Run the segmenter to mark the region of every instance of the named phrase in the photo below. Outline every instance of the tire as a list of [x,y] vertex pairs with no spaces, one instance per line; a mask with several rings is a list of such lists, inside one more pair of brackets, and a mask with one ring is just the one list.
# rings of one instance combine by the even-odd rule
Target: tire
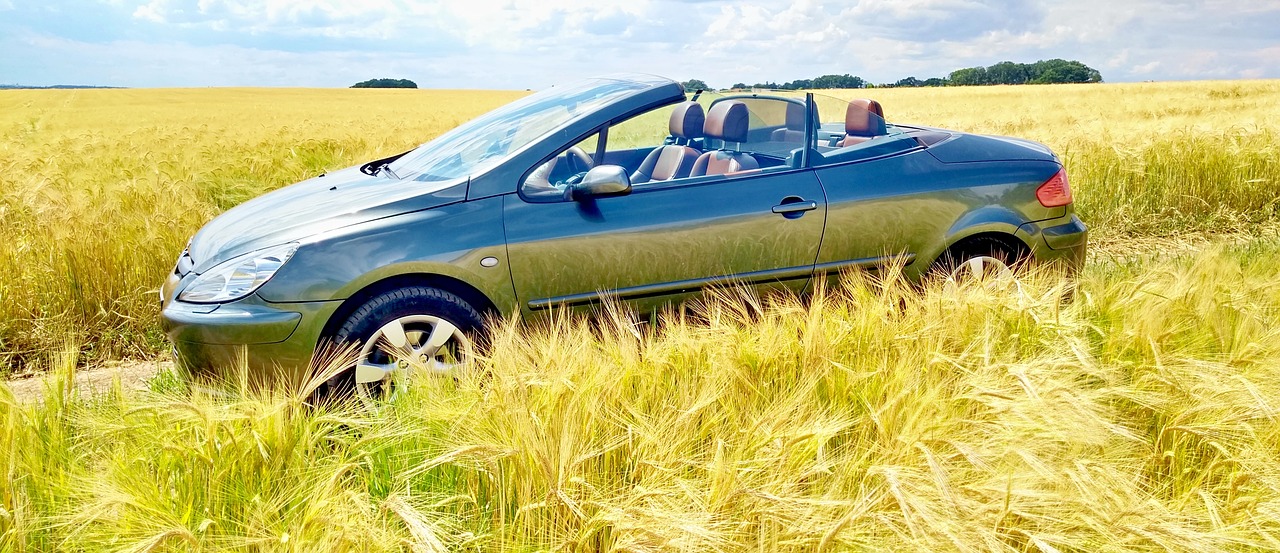
[[933,269],[937,277],[944,281],[944,288],[953,291],[966,286],[979,285],[989,290],[1002,289],[1012,287],[1022,289],[1016,278],[1016,272],[1022,261],[1017,252],[1001,241],[990,237],[980,236],[948,251],[940,257]]
[[359,352],[356,366],[330,381],[330,391],[340,393],[354,392],[361,397],[388,397],[417,372],[447,373],[455,370],[475,353],[474,337],[481,331],[483,323],[482,315],[465,301],[450,292],[425,286],[411,286],[388,291],[373,297],[354,311],[331,338],[338,345],[355,344]]

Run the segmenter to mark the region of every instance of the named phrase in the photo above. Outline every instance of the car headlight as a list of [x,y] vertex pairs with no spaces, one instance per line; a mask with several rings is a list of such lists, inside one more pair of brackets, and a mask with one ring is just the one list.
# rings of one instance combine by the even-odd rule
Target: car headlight
[[200,275],[184,290],[179,294],[179,300],[194,303],[219,303],[237,300],[252,293],[269,280],[286,261],[291,257],[298,247],[298,243],[290,243],[243,254],[219,264]]

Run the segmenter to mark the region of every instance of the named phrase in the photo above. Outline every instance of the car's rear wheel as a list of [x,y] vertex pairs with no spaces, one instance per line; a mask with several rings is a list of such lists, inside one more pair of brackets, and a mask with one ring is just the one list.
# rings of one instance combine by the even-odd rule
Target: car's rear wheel
[[944,290],[950,292],[975,287],[990,291],[1020,291],[1021,287],[1016,274],[1016,269],[1020,261],[1016,251],[1000,241],[992,238],[980,237],[964,245],[947,252],[936,267],[936,271],[944,280]]
[[456,371],[475,355],[474,335],[482,328],[481,314],[459,297],[447,291],[428,287],[412,286],[385,292],[372,298],[353,312],[335,334],[334,341],[339,344],[355,344],[359,346],[357,361],[354,367],[336,378],[330,387],[339,391],[349,390],[364,398],[386,398],[404,388],[410,379],[425,374],[446,374]]

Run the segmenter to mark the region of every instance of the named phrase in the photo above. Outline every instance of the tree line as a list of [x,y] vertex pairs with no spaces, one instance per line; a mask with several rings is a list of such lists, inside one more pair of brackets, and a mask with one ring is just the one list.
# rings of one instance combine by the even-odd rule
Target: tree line
[[354,84],[349,88],[406,88],[415,89],[419,87],[415,82],[407,79],[400,79],[381,78],[377,79],[371,79]]
[[[1099,71],[1075,60],[1051,59],[1029,63],[1001,62],[990,66],[958,69],[947,76],[919,79],[913,76],[892,83],[874,84],[854,75],[825,75],[811,79],[801,79],[780,84],[772,81],[750,85],[741,82],[732,84],[730,89],[748,89],[752,88],[786,90],[841,88],[875,88],[952,86],[1080,83],[1097,83],[1103,80]],[[683,83],[687,90],[710,89],[705,82],[697,79],[692,79]]]
[[739,89],[752,88],[761,88],[783,90],[850,88],[864,88],[871,84],[860,77],[847,74],[841,75],[822,75],[812,79],[800,79],[780,84],[771,81],[748,86],[744,83],[735,83],[731,88]]
[[1005,61],[986,67],[977,67],[960,69],[951,73],[948,79],[949,83],[955,85],[1022,84],[1089,83],[1102,82],[1102,77],[1100,72],[1078,61],[1070,61],[1061,59],[1040,60],[1032,64],[1024,64]]

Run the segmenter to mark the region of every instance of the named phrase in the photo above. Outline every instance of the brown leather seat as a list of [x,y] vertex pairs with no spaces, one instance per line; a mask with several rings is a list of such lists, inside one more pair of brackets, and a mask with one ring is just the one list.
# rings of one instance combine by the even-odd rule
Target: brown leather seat
[[[742,143],[747,141],[750,115],[746,105],[740,101],[728,100],[715,103],[707,115],[704,133],[707,137],[722,140],[725,148],[731,143]],[[696,161],[689,176],[716,175],[760,168],[756,159],[750,155],[739,151],[723,149],[703,153]]]
[[858,144],[870,140],[875,137],[886,135],[887,131],[881,104],[875,100],[865,99],[853,99],[849,104],[846,112],[845,129],[846,135],[839,145],[843,147]]
[[[661,181],[687,177],[701,152],[687,145],[692,140],[702,137],[705,118],[702,106],[696,102],[690,101],[678,105],[672,113],[669,122],[669,133],[676,138],[677,144],[667,145],[656,148],[648,154],[639,167],[630,177],[630,183],[635,184],[652,181]],[[679,144],[682,139],[684,144]]]

